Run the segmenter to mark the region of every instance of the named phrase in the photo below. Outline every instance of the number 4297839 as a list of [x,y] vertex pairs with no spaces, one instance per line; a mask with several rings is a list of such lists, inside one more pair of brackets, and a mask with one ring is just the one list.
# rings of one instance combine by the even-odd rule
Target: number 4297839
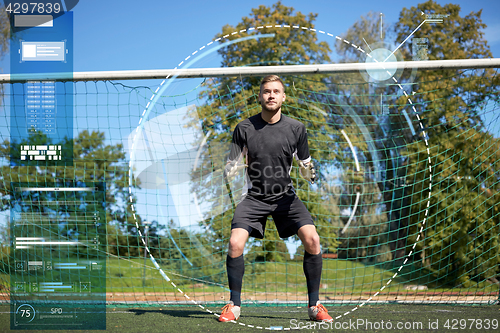
[[483,330],[487,330],[491,329],[496,330],[499,326],[499,321],[496,319],[489,320],[491,319],[448,319],[444,324],[444,328],[452,330],[474,329]]
[[55,14],[59,13],[62,9],[60,3],[32,3],[34,2],[26,3],[27,2],[20,3],[12,2],[7,5],[6,10],[9,14]]

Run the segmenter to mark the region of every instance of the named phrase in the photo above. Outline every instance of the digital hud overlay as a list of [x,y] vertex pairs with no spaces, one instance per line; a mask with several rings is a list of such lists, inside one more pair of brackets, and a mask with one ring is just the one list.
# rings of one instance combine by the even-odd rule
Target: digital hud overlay
[[11,271],[11,328],[24,330],[33,329],[106,329],[105,295],[106,287],[106,253],[100,249],[100,229],[104,228],[105,214],[105,183],[82,183],[65,185],[64,187],[47,184],[35,184],[12,183],[13,195],[13,203],[11,211],[11,232],[14,251],[15,270]]

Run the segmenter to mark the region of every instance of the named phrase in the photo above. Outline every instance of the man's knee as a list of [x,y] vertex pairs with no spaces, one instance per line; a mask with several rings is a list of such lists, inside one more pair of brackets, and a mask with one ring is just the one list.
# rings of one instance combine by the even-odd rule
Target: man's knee
[[315,255],[320,253],[321,251],[319,235],[317,233],[314,235],[310,235],[308,239],[304,245],[306,251],[311,254]]
[[238,257],[243,254],[244,247],[245,243],[240,240],[234,238],[230,238],[229,245],[229,256],[234,258]]
[[320,239],[318,234],[317,233],[317,232],[312,233],[314,234],[309,235],[309,242],[310,246],[314,246],[319,247],[320,245]]
[[249,234],[247,230],[240,228],[236,228],[231,231],[231,235],[230,237],[229,244],[228,253],[230,257],[234,258],[238,257],[242,255],[244,250],[245,244],[248,238]]
[[321,250],[320,245],[320,239],[318,234],[314,225],[305,225],[299,229],[298,235],[302,242],[306,251],[311,254],[315,255],[320,253]]

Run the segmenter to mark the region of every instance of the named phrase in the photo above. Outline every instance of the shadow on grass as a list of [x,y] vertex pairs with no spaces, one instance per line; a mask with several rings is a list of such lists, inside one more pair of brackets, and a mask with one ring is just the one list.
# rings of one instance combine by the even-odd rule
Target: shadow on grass
[[[204,310],[197,308],[184,308],[182,309],[130,309],[127,311],[139,316],[152,314],[155,315],[163,315],[171,317],[180,318],[208,318],[212,317],[216,321],[218,320],[218,316],[210,313]],[[284,319],[283,312],[274,313],[268,310],[268,308],[264,307],[254,308],[250,307],[248,308],[242,308],[242,314],[247,320],[251,320],[255,319],[255,321],[266,319],[270,320],[275,319]],[[220,313],[220,309],[217,309],[216,313]]]
[[[200,316],[198,315],[205,313],[199,309],[163,309],[129,309],[128,311],[133,313],[138,316],[148,314],[161,314],[173,317],[186,318],[196,316]],[[209,315],[209,313],[205,314]]]

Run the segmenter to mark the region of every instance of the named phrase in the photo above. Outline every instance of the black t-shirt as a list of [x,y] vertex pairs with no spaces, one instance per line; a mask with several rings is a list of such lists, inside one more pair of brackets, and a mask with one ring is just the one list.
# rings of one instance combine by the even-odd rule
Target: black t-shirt
[[302,123],[282,114],[278,122],[271,124],[264,121],[260,113],[239,123],[234,130],[229,160],[234,161],[239,159],[242,153],[246,155],[248,168],[246,170],[246,188],[248,194],[263,199],[271,199],[278,198],[293,188],[290,173],[294,156],[298,159],[306,162],[310,160],[306,128]]

